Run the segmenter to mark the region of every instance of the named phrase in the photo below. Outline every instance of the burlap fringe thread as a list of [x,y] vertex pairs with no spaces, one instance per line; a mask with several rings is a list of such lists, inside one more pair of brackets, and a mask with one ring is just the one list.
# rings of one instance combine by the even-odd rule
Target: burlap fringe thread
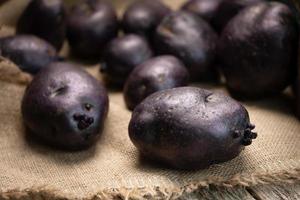
[[[116,199],[128,200],[149,199],[177,199],[187,194],[196,193],[202,189],[206,189],[210,187],[224,188],[243,187],[251,187],[260,185],[275,184],[296,184],[300,183],[300,168],[290,171],[283,171],[279,173],[256,173],[249,175],[242,174],[236,175],[227,180],[221,177],[212,177],[202,181],[194,181],[182,187],[165,188],[159,187],[154,187],[150,188],[146,187],[136,188],[122,188],[104,189],[96,193],[80,199],[85,200],[93,200]],[[54,190],[47,187],[33,187],[28,189],[20,190],[16,189],[7,191],[0,192],[0,200],[16,199],[29,200],[76,200],[80,198],[70,197],[70,195],[64,194],[60,191]]]
[[32,79],[32,76],[29,74],[21,71],[18,66],[17,66],[12,62],[0,56],[0,80],[3,81],[17,84],[26,85],[30,83]]

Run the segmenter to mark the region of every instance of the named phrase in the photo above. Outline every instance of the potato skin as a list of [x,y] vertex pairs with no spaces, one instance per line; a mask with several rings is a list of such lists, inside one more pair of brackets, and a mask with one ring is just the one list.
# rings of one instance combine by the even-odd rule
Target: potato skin
[[191,0],[183,4],[181,9],[186,11],[191,12],[201,17],[210,23],[214,28],[217,32],[221,33],[223,29],[230,20],[243,9],[256,3],[263,2],[265,1],[263,0]]
[[63,0],[32,0],[27,7],[23,13],[20,17],[15,31],[19,34],[32,34],[37,36],[47,41],[51,44],[59,51],[63,45],[66,33],[66,10],[62,1]]
[[154,38],[156,51],[160,54],[169,54],[178,57],[185,64],[189,71],[193,81],[202,81],[215,80],[217,75],[214,67],[214,63],[216,54],[216,48],[217,36],[213,29],[205,21],[193,14],[183,11],[178,11],[172,13],[164,18],[164,19],[157,28]]
[[129,34],[124,36],[117,38],[111,41],[107,46],[102,65],[100,71],[104,74],[107,81],[112,84],[122,86],[125,82],[130,73],[135,67],[139,65],[153,56],[152,50],[147,41],[143,37],[133,34]]
[[217,13],[219,10],[220,5],[223,0],[190,0],[186,2],[181,6],[181,10],[184,10],[193,13],[202,18],[208,22],[213,26],[213,21],[217,14]]
[[87,59],[99,59],[103,52],[107,43],[118,35],[118,21],[116,12],[113,7],[108,1],[102,0],[86,0],[84,1],[80,1],[71,8],[70,11],[67,22],[67,36],[71,49],[72,53],[77,57]]
[[60,59],[57,55],[55,48],[47,42],[35,36],[31,35],[17,35],[15,36],[8,36],[0,39],[0,52],[1,56],[7,58],[16,64],[20,69],[24,71],[32,74],[36,74],[39,70],[45,67],[52,62],[54,62]]
[[131,140],[141,153],[151,159],[156,160],[178,169],[194,169],[205,168],[212,164],[227,161],[234,158],[241,152],[245,145],[251,144],[252,139],[256,138],[257,134],[250,131],[255,127],[249,121],[248,113],[243,106],[229,97],[218,93],[194,87],[180,87],[161,91],[153,94],[148,97],[134,109],[129,126],[129,135]]
[[175,57],[166,55],[152,58],[138,66],[132,71],[125,84],[123,94],[124,92],[124,97],[127,107],[132,110],[144,99],[151,94],[158,91],[164,90],[187,85],[189,78],[189,74],[182,62]]
[[21,110],[24,122],[30,133],[41,141],[49,145],[59,148],[69,150],[78,150],[86,148],[95,143],[101,134],[106,116],[108,111],[108,98],[106,90],[99,82],[86,72],[79,67],[73,64],[59,62],[51,64],[42,70],[35,76],[33,80],[28,86],[23,97]]
[[232,19],[226,27],[223,32],[219,42],[219,48],[218,53],[221,64],[221,68],[224,73],[227,82],[227,86],[231,93],[237,98],[250,99],[259,98],[280,93],[285,88],[293,82],[296,73],[296,66],[298,37],[299,33],[296,18],[287,6],[283,4],[275,2],[268,2],[254,5],[245,9]]
[[165,16],[171,12],[170,8],[169,8],[159,0],[142,0],[138,1],[135,1],[131,4],[129,6],[126,10],[123,16],[122,23],[122,27],[125,33],[132,33],[140,35],[145,37],[151,40],[153,33],[158,25]]
[[265,0],[222,0],[215,17],[212,23],[216,30],[220,33],[221,33],[231,19],[244,9],[255,4],[265,2]]

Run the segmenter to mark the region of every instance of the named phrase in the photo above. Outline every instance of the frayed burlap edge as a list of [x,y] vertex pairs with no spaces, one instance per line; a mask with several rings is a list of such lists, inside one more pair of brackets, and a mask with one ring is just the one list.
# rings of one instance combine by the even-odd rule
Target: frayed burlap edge
[[4,81],[6,82],[24,85],[26,85],[31,82],[32,78],[33,77],[29,74],[21,71],[19,67],[17,66],[12,62],[5,58],[0,56],[0,81]]
[[[201,181],[193,181],[182,187],[174,187],[168,188],[158,187],[122,188],[103,189],[95,194],[88,195],[82,200],[91,200],[114,199],[176,199],[188,194],[196,193],[202,189],[213,187],[222,188],[245,187],[249,187],[261,185],[276,184],[293,184],[300,183],[300,168],[274,173],[255,173],[250,175],[248,174],[239,174],[227,179],[220,177],[211,177]],[[21,190],[17,189],[9,190],[0,192],[0,199],[26,199],[61,200],[80,199],[72,196],[71,194],[65,194],[60,191],[51,189],[46,186],[44,187],[34,187]]]

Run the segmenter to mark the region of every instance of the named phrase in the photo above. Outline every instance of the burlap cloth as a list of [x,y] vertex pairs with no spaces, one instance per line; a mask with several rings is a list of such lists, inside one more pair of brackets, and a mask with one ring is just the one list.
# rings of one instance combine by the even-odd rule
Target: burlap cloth
[[[300,122],[293,116],[293,97],[287,93],[279,97],[266,100],[245,103],[250,114],[251,120],[256,125],[259,135],[252,145],[248,146],[237,158],[226,163],[212,166],[208,169],[190,172],[167,169],[146,162],[140,159],[138,152],[129,139],[127,129],[131,114],[125,107],[121,91],[110,91],[110,109],[103,136],[95,146],[88,150],[79,152],[62,152],[38,144],[26,136],[20,113],[20,103],[25,88],[31,77],[27,74],[21,72],[11,63],[0,58],[0,199],[10,198],[43,199],[53,199],[78,198],[82,199],[121,198],[176,198],[186,193],[195,192],[200,188],[211,185],[226,187],[276,183],[294,183],[300,181]],[[0,8],[0,18],[1,24],[14,24],[15,20],[27,1],[14,0],[9,2]],[[99,66],[85,68],[96,77],[101,79],[98,70]],[[167,1],[172,7],[176,7],[181,1]],[[120,0],[113,2],[122,9],[124,1]],[[206,86],[210,88],[224,91],[222,87]],[[1,33],[7,35],[7,28],[3,27]],[[67,55],[67,47],[61,53]]]

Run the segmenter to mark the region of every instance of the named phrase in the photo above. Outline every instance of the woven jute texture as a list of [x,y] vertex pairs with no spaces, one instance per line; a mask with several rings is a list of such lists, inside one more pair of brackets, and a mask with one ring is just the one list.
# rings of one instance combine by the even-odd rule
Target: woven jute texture
[[[212,166],[208,169],[193,171],[180,171],[168,169],[147,162],[139,157],[139,153],[129,140],[127,129],[131,114],[126,108],[120,91],[110,91],[109,95],[110,101],[110,108],[103,135],[95,146],[87,150],[79,152],[63,152],[38,144],[25,134],[20,111],[20,103],[26,86],[31,80],[30,75],[20,72],[17,67],[1,57],[0,62],[0,193],[0,199],[10,198],[15,199],[70,199],[77,198],[81,199],[132,198],[138,199],[143,198],[175,198],[187,193],[195,192],[203,187],[213,186],[218,187],[251,186],[262,184],[281,183],[294,183],[300,181],[300,122],[294,117],[293,98],[288,91],[279,97],[253,102],[243,102],[250,114],[251,121],[256,125],[256,129],[259,134],[257,139],[236,158],[228,162]],[[1,23],[12,25],[27,1],[13,0],[0,7],[0,17]],[[86,67],[86,69],[97,78],[102,79],[98,71],[99,65]],[[222,86],[211,86],[203,86],[204,87],[224,92]],[[175,1],[165,1],[173,7],[177,7],[182,1]],[[122,10],[125,1],[113,1]],[[62,53],[67,55],[66,47]],[[10,31],[1,34],[9,34]]]

